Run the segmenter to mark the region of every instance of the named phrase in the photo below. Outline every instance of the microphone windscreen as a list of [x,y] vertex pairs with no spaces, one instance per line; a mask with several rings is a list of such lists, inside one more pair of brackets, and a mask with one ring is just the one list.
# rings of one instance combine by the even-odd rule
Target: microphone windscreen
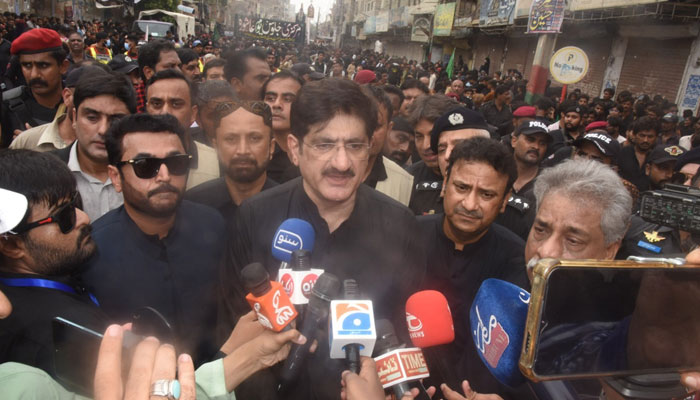
[[484,363],[496,379],[503,384],[510,387],[516,387],[526,381],[519,369],[519,360],[522,347],[530,297],[529,293],[523,289],[508,282],[496,279],[487,279],[482,284],[476,295],[470,311],[470,322],[473,339],[479,355]]
[[312,226],[306,221],[294,218],[291,218],[284,221],[277,230],[272,241],[272,254],[277,260],[289,263],[293,251],[302,249],[312,251],[315,239],[315,232]]
[[453,321],[450,309],[447,301],[443,294],[437,291],[431,290],[427,290],[418,292],[409,297],[406,304],[406,316],[409,335],[414,346],[424,348],[446,344],[453,342],[455,337]]

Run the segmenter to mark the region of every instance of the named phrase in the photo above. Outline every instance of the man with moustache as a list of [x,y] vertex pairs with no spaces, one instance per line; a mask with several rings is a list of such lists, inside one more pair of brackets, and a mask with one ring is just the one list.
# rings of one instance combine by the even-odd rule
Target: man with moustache
[[240,102],[231,101],[218,104],[214,120],[215,135],[212,142],[218,154],[220,164],[225,172],[223,177],[206,182],[187,191],[185,198],[217,209],[228,223],[233,220],[235,212],[243,201],[262,191],[277,186],[276,182],[268,178],[266,168],[272,156],[274,143],[272,136],[272,120],[270,107],[264,102]]
[[52,376],[56,376],[54,361],[55,350],[52,332],[52,320],[59,316],[98,332],[104,331],[108,322],[107,317],[97,305],[94,297],[77,278],[77,273],[84,262],[95,253],[96,246],[90,235],[91,230],[89,217],[80,208],[80,196],[77,191],[75,179],[65,164],[50,154],[21,149],[17,150],[0,150],[0,189],[14,192],[12,198],[3,196],[3,211],[0,216],[0,289],[12,303],[13,311],[8,318],[0,320],[0,363],[12,361],[42,369]]
[[27,86],[22,86],[3,92],[1,125],[0,147],[8,147],[13,138],[26,129],[51,122],[55,116],[62,99],[62,77],[69,65],[59,34],[54,30],[42,28],[28,30],[12,42],[11,54],[18,56],[23,76],[27,82]]
[[409,123],[414,127],[416,150],[421,158],[419,162],[413,164],[406,170],[414,176],[414,185],[409,207],[417,215],[441,213],[443,209],[441,195],[443,178],[438,165],[437,154],[431,149],[431,133],[436,120],[449,110],[459,106],[458,102],[443,95],[432,95],[430,96],[421,96],[415,100],[415,104],[408,119]]
[[414,142],[414,131],[413,127],[403,116],[397,115],[392,120],[392,125],[391,129],[388,133],[384,144],[383,155],[404,168],[407,168],[413,147],[411,144]]
[[[484,137],[474,137],[457,142],[450,153],[445,173],[444,190],[444,213],[418,217],[422,240],[427,250],[427,258],[430,263],[422,289],[437,290],[445,295],[453,315],[467,315],[481,283],[488,278],[502,279],[527,289],[529,285],[523,264],[524,241],[512,232],[494,222],[500,213],[505,209],[517,172],[515,161],[505,145],[492,139]],[[455,340],[446,352],[448,365],[453,365],[455,376],[460,382],[467,378],[475,391],[496,393],[507,399],[522,398],[495,380],[479,357],[473,341],[467,318],[455,318]],[[429,367],[431,372],[438,369]]]
[[618,157],[618,163],[620,176],[634,184],[640,190],[644,190],[648,184],[647,177],[643,168],[646,162],[647,156],[657,143],[658,133],[658,125],[657,121],[647,116],[637,119],[632,126],[632,134],[634,137],[634,145],[622,147]]
[[[228,336],[237,317],[251,309],[244,297],[247,292],[241,285],[241,270],[250,262],[259,262],[266,266],[270,276],[277,276],[279,262],[272,256],[270,242],[281,223],[289,218],[300,218],[310,223],[315,230],[315,245],[311,256],[312,265],[322,266],[341,281],[352,278],[356,280],[365,299],[372,300],[375,318],[389,318],[398,332],[407,332],[404,307],[408,296],[416,291],[425,271],[425,260],[416,232],[418,228],[414,216],[407,208],[363,183],[370,155],[370,141],[378,120],[374,102],[369,101],[358,85],[352,81],[340,79],[325,79],[304,84],[291,108],[291,134],[287,139],[292,161],[300,167],[301,177],[260,193],[242,204],[230,230],[230,244],[224,258],[221,279],[221,309],[219,313],[219,333]],[[327,328],[322,326],[316,336],[319,341],[313,362],[307,362],[299,378],[289,387],[286,398],[337,398],[340,388],[339,376],[346,367],[345,360],[330,360]],[[255,386],[255,393],[240,398],[265,398],[276,395],[277,384]]]
[[191,157],[185,150],[185,131],[174,116],[166,115],[135,114],[123,118],[113,124],[106,136],[106,146],[109,159],[109,174],[116,190],[124,195],[124,205],[108,213],[93,223],[93,235],[99,251],[86,267],[83,278],[100,302],[101,308],[114,320],[128,319],[135,310],[148,306],[155,308],[170,322],[174,336],[174,345],[182,351],[192,355],[196,365],[211,358],[217,351],[211,332],[214,327],[216,309],[214,297],[217,265],[223,249],[224,224],[220,215],[209,207],[183,200]]
[[263,98],[272,110],[272,124],[275,146],[272,158],[267,167],[267,172],[270,178],[279,183],[283,183],[299,176],[299,169],[291,163],[288,153],[287,137],[290,133],[290,107],[304,83],[294,72],[284,70],[272,76],[263,86]]

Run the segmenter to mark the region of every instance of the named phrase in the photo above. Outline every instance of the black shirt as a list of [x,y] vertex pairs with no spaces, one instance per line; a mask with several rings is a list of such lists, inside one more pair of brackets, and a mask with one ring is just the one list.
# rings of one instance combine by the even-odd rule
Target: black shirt
[[636,156],[634,146],[626,146],[621,149],[617,159],[620,176],[635,185],[640,191],[645,190],[649,185],[649,178],[645,175],[644,167],[640,167],[639,163]]
[[[356,192],[356,203],[349,217],[332,233],[316,207],[303,189],[302,178],[298,178],[266,191],[242,203],[232,224],[231,241],[226,253],[222,277],[222,308],[219,313],[219,333],[230,332],[237,316],[250,310],[242,296],[246,293],[240,286],[240,270],[250,262],[259,262],[266,266],[271,277],[276,277],[280,262],[271,255],[271,242],[276,231],[282,222],[289,218],[300,218],[310,223],[315,231],[315,243],[312,252],[312,265],[336,275],[340,281],[351,278],[356,280],[363,298],[372,300],[375,319],[385,318],[392,320],[397,333],[408,339],[405,317],[405,300],[417,290],[425,272],[425,261],[415,219],[409,209],[387,196],[361,184]],[[339,397],[341,372],[347,368],[344,360],[329,360],[328,335],[325,328],[316,336],[319,341],[316,353],[307,358],[305,372],[287,398],[304,399],[334,399]],[[269,394],[259,386],[251,398],[269,398]]]
[[637,215],[633,215],[629,227],[618,251],[616,258],[623,260],[630,256],[653,257],[682,257],[682,249],[680,235],[678,231],[668,227],[648,222]]
[[499,215],[495,222],[508,229],[526,241],[533,223],[536,214],[535,199],[533,191],[534,185],[536,178],[534,178],[518,191],[513,189],[504,212]]
[[192,356],[197,366],[218,352],[213,333],[216,314],[216,300],[215,293],[218,265],[223,250],[224,224],[221,216],[209,207],[183,200],[178,209],[174,226],[164,239],[145,234],[129,216],[123,206],[109,212],[94,222],[92,235],[98,246],[98,254],[89,263],[84,274],[84,279],[100,302],[104,312],[118,320],[127,318],[135,311],[146,306],[154,307],[171,323],[179,352],[186,352]]
[[[233,218],[238,207],[231,197],[230,193],[226,185],[224,177],[205,182],[187,191],[185,195],[185,199],[214,208],[220,212],[226,223],[230,223]],[[265,181],[261,191],[277,186],[278,183],[268,178]]]
[[369,174],[364,183],[374,189],[376,189],[376,186],[379,181],[383,181],[388,178],[385,167],[383,161],[383,156],[380,155],[375,161]]
[[501,110],[498,109],[493,100],[483,105],[480,110],[487,122],[497,128],[497,132],[499,136],[503,136],[509,134],[514,130],[512,124],[512,112],[509,105],[504,104]]
[[299,168],[292,163],[287,153],[280,148],[276,143],[272,158],[267,167],[267,173],[269,178],[279,183],[284,183],[301,175],[300,174]]
[[441,195],[443,180],[442,176],[438,175],[421,160],[408,167],[407,171],[414,176],[414,185],[410,200],[409,207],[416,215],[435,214],[443,212],[443,204]]
[[[99,333],[103,333],[108,325],[107,315],[93,303],[83,285],[74,279],[25,274],[16,274],[1,272],[0,278],[38,278],[62,283],[73,289],[75,294],[56,289],[39,287],[16,287],[0,284],[0,289],[7,297],[12,305],[12,311],[9,317],[0,320],[0,363],[13,361],[41,369],[56,378],[54,363],[54,347],[52,331],[52,320],[56,317],[61,317]],[[114,322],[124,323],[128,321],[119,321]]]
[[493,377],[478,355],[472,337],[469,321],[469,316],[471,305],[482,282],[490,278],[502,279],[529,290],[524,259],[524,241],[513,233],[494,222],[482,238],[475,243],[466,245],[462,251],[455,249],[455,243],[444,234],[443,227],[444,214],[417,217],[423,239],[427,246],[426,253],[429,267],[422,289],[437,290],[446,296],[454,320],[455,340],[450,346],[451,361],[459,380],[465,379],[469,380],[471,387],[481,393],[495,393],[507,399],[524,397],[514,397],[509,390]]
[[12,100],[3,100],[7,97],[3,95],[1,124],[2,134],[2,140],[0,140],[0,147],[8,147],[14,135],[14,131],[18,129],[22,131],[27,130],[26,123],[33,127],[52,122],[54,118],[60,103],[53,108],[48,108],[41,105],[35,100],[29,88],[25,86],[16,89],[21,91],[21,95]]

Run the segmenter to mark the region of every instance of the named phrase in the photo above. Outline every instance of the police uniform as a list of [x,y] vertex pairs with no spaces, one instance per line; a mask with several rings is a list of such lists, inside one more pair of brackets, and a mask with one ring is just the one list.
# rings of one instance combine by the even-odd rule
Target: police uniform
[[648,222],[637,215],[633,215],[630,226],[622,242],[616,258],[625,260],[628,256],[657,257],[679,256],[683,254],[679,232],[672,228]]
[[[60,102],[52,108],[48,108],[41,105],[34,99],[30,89],[25,85],[3,92],[1,129],[2,135],[0,142],[0,147],[7,147],[12,140],[15,130],[27,130],[26,123],[33,127],[48,123],[54,120]],[[19,36],[11,45],[11,55],[44,53],[62,49],[61,39],[57,32],[50,29],[38,28],[26,32]]]
[[443,179],[439,174],[437,174],[421,160],[408,167],[407,171],[414,176],[414,184],[409,207],[416,215],[438,214],[443,212],[443,206],[441,194]]

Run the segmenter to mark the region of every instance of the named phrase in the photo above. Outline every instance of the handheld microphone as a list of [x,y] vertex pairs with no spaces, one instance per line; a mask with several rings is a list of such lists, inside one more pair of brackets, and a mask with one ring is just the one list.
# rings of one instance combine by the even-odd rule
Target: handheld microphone
[[519,369],[519,362],[523,341],[530,298],[530,294],[522,288],[508,282],[496,279],[487,279],[482,284],[476,295],[470,311],[470,324],[473,338],[478,354],[491,373],[498,381],[512,389],[526,382],[539,400],[566,400],[578,398],[575,390],[565,381],[551,381],[534,383],[526,380]]
[[323,273],[318,279],[312,291],[312,295],[307,306],[305,318],[299,329],[301,334],[307,338],[307,341],[302,345],[293,344],[284,365],[281,373],[282,387],[294,381],[298,376],[309,349],[313,341],[316,337],[316,331],[327,323],[329,312],[329,305],[331,301],[338,296],[340,288],[340,283],[337,277],[329,273]]
[[344,300],[332,300],[331,305],[331,314],[329,334],[330,358],[346,358],[349,370],[359,374],[361,365],[360,356],[371,357],[377,337],[374,320],[372,302],[368,300],[359,300],[360,296],[358,285],[354,279],[348,279],[343,282],[344,294]]
[[375,359],[377,374],[384,389],[391,388],[398,399],[402,398],[405,393],[411,390],[411,383],[419,383],[415,385],[419,390],[418,400],[431,400],[418,380],[429,377],[429,373],[427,365],[420,349],[416,348],[406,348],[399,342],[391,322],[385,319],[376,320],[377,338],[375,349]]
[[275,234],[272,241],[272,252],[273,257],[281,262],[280,268],[285,270],[290,261],[293,251],[302,249],[312,251],[315,239],[315,232],[312,226],[306,221],[295,218],[290,218],[282,222]]
[[292,251],[290,262],[286,263],[286,268],[279,269],[278,274],[278,280],[284,287],[293,304],[297,306],[302,306],[308,304],[312,289],[318,278],[324,271],[323,269],[311,268],[310,251],[305,249],[301,249]]
[[437,368],[436,374],[439,380],[451,387],[461,387],[461,381],[457,379],[454,373],[454,366],[450,365],[447,350],[443,345],[454,342],[455,337],[454,326],[451,312],[446,298],[442,293],[432,290],[426,290],[413,294],[406,302],[406,319],[410,337],[413,345],[422,349],[433,368]]
[[245,297],[251,307],[256,313],[259,321],[262,325],[276,332],[291,329],[290,322],[297,316],[297,312],[280,283],[271,281],[268,272],[261,263],[252,263],[244,267],[241,273],[245,287],[250,293]]

